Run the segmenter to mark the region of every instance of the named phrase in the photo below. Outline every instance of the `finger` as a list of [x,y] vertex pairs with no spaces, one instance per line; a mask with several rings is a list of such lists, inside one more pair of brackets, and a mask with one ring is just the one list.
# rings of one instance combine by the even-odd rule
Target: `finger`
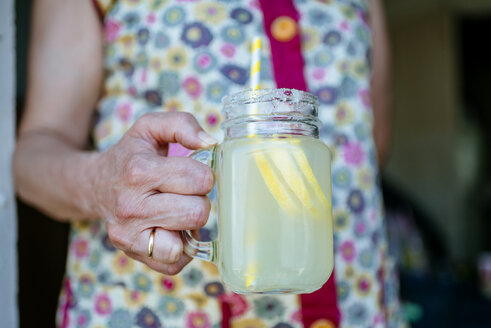
[[162,263],[153,259],[143,260],[142,262],[146,264],[147,266],[156,271],[167,275],[174,275],[179,273],[179,272],[193,259],[185,254],[183,254],[179,260],[179,261],[175,263],[169,264]]
[[[126,252],[127,255],[132,258],[147,265],[149,267],[154,270],[167,275],[174,275],[180,272],[184,266],[188,264],[191,260],[193,259],[184,253],[182,253],[177,262],[171,263],[166,263],[162,262],[160,258],[153,257],[160,251],[156,251],[154,248],[154,253],[152,257],[148,257],[148,254],[140,252]],[[157,240],[157,235],[155,237]],[[147,234],[149,235],[149,231]]]
[[193,159],[181,157],[170,157],[161,159],[163,163],[158,181],[156,181],[156,189],[164,193],[166,192],[187,195],[206,195],[212,190],[214,183],[214,173],[210,167]]
[[[170,264],[177,263],[183,255],[183,244],[178,231],[170,231],[159,228],[151,228],[145,230],[140,233],[132,248],[131,252],[137,254],[141,257],[146,257],[165,264]],[[148,257],[152,231],[155,229],[153,240],[152,256]]]
[[160,145],[170,143],[179,143],[185,147],[191,149],[195,149],[207,147],[214,145],[218,142],[203,130],[193,115],[189,113],[181,112],[166,113],[148,113],[139,118],[129,132],[131,134],[142,137],[151,142],[156,142]]
[[206,224],[209,214],[211,206],[209,199],[205,196],[200,196],[180,195],[168,193],[160,193],[146,197],[143,203],[144,212],[140,217],[145,220],[137,220],[136,224],[144,224],[146,229],[155,226],[168,230],[197,230]]
[[214,175],[212,169],[206,165],[190,158],[180,157],[163,157],[156,155],[148,155],[146,156],[134,157],[131,164],[128,168],[127,173],[129,183],[136,186],[147,184],[150,188],[155,189],[161,192],[165,192],[189,195],[205,195],[210,192],[214,184]]

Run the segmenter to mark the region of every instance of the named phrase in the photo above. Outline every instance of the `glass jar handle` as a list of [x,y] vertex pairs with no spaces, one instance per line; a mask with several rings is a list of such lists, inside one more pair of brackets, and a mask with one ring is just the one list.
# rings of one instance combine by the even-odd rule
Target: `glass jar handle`
[[[184,252],[189,256],[199,259],[215,263],[217,259],[217,240],[209,241],[199,241],[194,238],[189,230],[180,231],[180,232],[183,243],[184,248]],[[209,166],[214,170],[214,160],[215,156],[216,146],[212,147],[195,151],[187,156],[200,162]]]

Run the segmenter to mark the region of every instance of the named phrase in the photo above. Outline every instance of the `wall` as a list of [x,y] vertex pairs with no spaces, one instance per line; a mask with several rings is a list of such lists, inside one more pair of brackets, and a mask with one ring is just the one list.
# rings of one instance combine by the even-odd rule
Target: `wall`
[[394,61],[394,88],[393,149],[391,158],[384,172],[385,177],[399,186],[413,198],[431,217],[445,238],[453,259],[470,259],[478,248],[478,242],[472,238],[478,228],[467,211],[468,207],[466,203],[467,195],[475,178],[478,164],[478,152],[477,137],[462,115],[459,82],[459,44],[457,19],[462,15],[487,12],[491,9],[491,1],[467,0],[440,1],[436,0],[386,0],[386,4]]
[[13,0],[2,0],[0,4],[0,108],[0,139],[2,143],[0,149],[0,272],[0,326],[7,327],[17,327],[17,269],[16,244],[17,238],[15,205],[10,166],[12,153],[14,145],[14,82],[14,19]]

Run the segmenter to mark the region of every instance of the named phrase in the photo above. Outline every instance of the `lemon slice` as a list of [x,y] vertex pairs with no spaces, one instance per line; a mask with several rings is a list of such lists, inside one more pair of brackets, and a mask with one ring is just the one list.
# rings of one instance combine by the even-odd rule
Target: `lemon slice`
[[306,209],[309,214],[314,217],[318,217],[324,212],[330,208],[330,203],[324,194],[319,184],[304,152],[300,147],[298,140],[288,140],[290,147],[286,148],[282,146],[270,149],[266,152],[255,152],[254,157],[257,165],[265,183],[272,195],[278,203],[287,213],[296,214],[302,213]]
[[256,280],[257,268],[255,263],[251,263],[248,267],[245,275],[246,285],[247,288],[249,288],[255,281]]
[[298,212],[299,208],[299,205],[293,190],[290,190],[287,184],[285,184],[284,180],[281,174],[276,167],[273,162],[261,153],[257,152],[254,156],[256,163],[267,187],[275,199],[284,210],[288,212]]
[[[291,215],[301,215],[305,210],[314,218],[321,218],[322,214],[331,210],[331,205],[320,186],[304,152],[300,147],[300,142],[294,139],[284,140],[284,142],[288,142],[288,147],[281,145],[275,148],[257,149],[253,156],[257,166],[264,181],[271,194],[283,210]],[[257,265],[253,262],[248,267],[245,274],[245,283],[248,288],[254,284],[257,274]],[[250,135],[249,138],[254,138],[254,135]]]

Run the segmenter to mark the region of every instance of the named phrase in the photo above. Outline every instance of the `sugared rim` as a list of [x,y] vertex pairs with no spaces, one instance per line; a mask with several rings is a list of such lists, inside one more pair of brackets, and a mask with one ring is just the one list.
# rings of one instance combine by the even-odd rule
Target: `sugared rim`
[[310,93],[295,89],[282,88],[278,89],[265,89],[255,90],[249,89],[223,97],[222,102],[225,108],[230,105],[241,104],[248,104],[268,102],[273,100],[287,102],[291,104],[300,103],[304,103],[311,104],[317,107],[319,105],[318,98],[314,95]]

